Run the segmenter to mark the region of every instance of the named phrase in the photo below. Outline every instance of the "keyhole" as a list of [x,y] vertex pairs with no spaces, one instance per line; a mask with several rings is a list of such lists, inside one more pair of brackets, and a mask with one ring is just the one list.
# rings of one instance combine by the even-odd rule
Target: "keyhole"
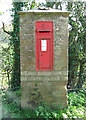
[[42,53],[41,56],[43,56]]

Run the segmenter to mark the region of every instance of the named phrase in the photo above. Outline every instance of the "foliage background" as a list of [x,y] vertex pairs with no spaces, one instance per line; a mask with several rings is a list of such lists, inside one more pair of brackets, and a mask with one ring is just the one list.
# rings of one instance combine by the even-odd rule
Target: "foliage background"
[[[85,7],[85,3],[83,2],[64,2],[65,8],[67,10],[71,12],[70,16],[69,17],[69,40],[68,38],[69,46],[69,56],[68,81],[67,85],[68,91],[68,108],[64,110],[60,110],[56,108],[57,109],[50,110],[46,105],[40,106],[34,111],[21,111],[20,108],[20,104],[16,102],[18,97],[20,97],[20,50],[20,45],[19,26],[19,16],[16,11],[32,9],[35,7],[44,6],[62,10],[64,9],[63,4],[63,2],[51,2],[53,3],[48,2],[40,4],[40,3],[33,2],[29,1],[31,2],[17,2],[19,3],[14,2],[13,5],[12,11],[13,13],[11,16],[13,17],[12,26],[12,30],[7,31],[3,22],[3,30],[7,35],[8,38],[10,42],[9,41],[8,45],[2,45],[2,56],[3,54],[2,63],[2,73],[4,77],[3,81],[2,82],[2,88],[3,92],[2,92],[4,107],[6,108],[7,106],[8,113],[12,115],[10,117],[14,118],[18,117],[18,118],[22,116],[23,117],[29,118],[32,117],[39,117],[44,118],[42,117],[49,118],[61,118],[65,117],[72,118],[84,118],[85,107],[86,107],[85,103],[86,85],[84,84],[86,79],[86,17],[84,14]],[[8,91],[4,91],[4,87],[9,88],[11,89],[6,89]],[[9,90],[15,91],[11,94]],[[82,89],[81,90],[81,91],[78,90]],[[73,91],[75,92],[70,92]],[[12,96],[13,94],[13,98]]]
[[40,7],[38,6],[52,8],[56,9],[65,10],[63,9],[70,11],[71,13],[69,17],[69,40],[68,38],[69,46],[69,65],[68,72],[69,70],[68,77],[68,81],[67,88],[70,89],[75,89],[82,88],[83,85],[85,81],[86,75],[86,17],[84,14],[85,7],[85,3],[83,2],[52,2],[40,3],[31,1],[29,2],[13,2],[13,6],[12,10],[13,14],[11,15],[13,18],[12,22],[13,28],[13,30],[11,31],[6,31],[4,25],[3,26],[3,31],[10,35],[9,39],[10,41],[7,48],[3,48],[3,68],[2,72],[4,72],[7,74],[9,86],[10,87],[14,90],[15,90],[20,87],[20,44],[19,27],[19,15],[16,13],[19,11],[24,10],[22,11],[36,8]]

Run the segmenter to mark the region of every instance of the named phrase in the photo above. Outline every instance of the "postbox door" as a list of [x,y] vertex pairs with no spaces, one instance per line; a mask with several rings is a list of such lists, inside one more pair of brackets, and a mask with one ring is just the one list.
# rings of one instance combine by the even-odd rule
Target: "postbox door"
[[51,50],[50,52],[51,45],[50,47],[51,43],[50,45],[50,39],[39,39],[38,42],[38,68],[41,69],[50,69],[51,67],[50,61],[51,59],[51,55],[50,57],[51,54]]
[[35,47],[36,53],[36,60],[35,58],[36,62],[36,70],[39,71],[45,71],[49,70],[49,71],[53,70],[53,21],[36,21],[35,24],[35,42],[36,40],[35,44],[36,43]]

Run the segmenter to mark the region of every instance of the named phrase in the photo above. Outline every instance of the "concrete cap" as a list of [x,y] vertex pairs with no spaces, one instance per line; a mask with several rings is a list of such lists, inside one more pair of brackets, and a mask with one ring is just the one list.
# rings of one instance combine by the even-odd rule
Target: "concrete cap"
[[44,13],[42,14],[48,14],[53,13],[51,14],[55,13],[59,15],[64,15],[69,16],[70,12],[68,11],[64,11],[55,9],[43,10],[31,9],[32,10],[23,11],[19,11],[16,13],[20,14],[29,13],[40,14]]

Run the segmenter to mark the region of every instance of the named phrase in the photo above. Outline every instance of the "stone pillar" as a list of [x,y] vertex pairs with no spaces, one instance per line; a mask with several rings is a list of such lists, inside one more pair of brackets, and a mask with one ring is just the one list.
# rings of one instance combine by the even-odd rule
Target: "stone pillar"
[[[45,102],[47,105],[52,106],[60,106],[60,104],[63,108],[67,107],[67,91],[66,86],[68,78],[68,18],[69,12],[60,11],[54,10],[53,11],[49,10],[30,10],[27,12],[19,12],[20,16],[20,56],[21,74],[21,107],[24,108],[34,108],[34,107],[42,102]],[[54,65],[53,71],[36,71],[35,68],[36,67],[35,64],[36,63],[35,58],[35,21],[53,21],[53,35],[54,33],[53,45],[54,49],[53,50],[53,58],[54,56],[53,63],[53,67]]]

